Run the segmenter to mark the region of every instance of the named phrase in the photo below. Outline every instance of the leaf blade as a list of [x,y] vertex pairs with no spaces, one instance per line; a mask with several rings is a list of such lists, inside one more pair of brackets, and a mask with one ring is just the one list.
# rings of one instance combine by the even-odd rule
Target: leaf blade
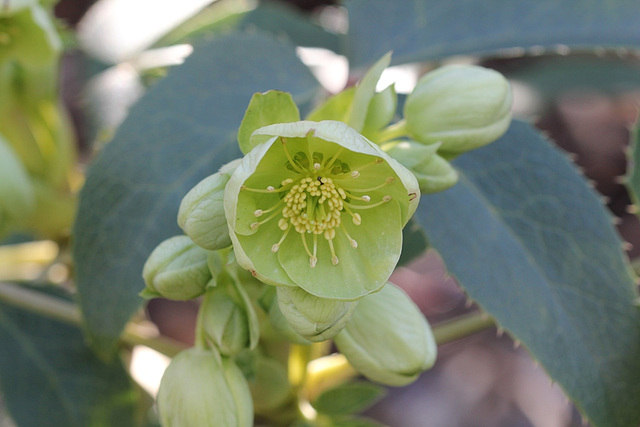
[[640,420],[640,410],[633,402],[640,392],[640,313],[632,301],[637,297],[633,278],[608,214],[600,202],[565,158],[552,148],[528,125],[515,122],[506,135],[493,144],[460,157],[455,163],[461,171],[461,182],[445,192],[425,197],[417,213],[418,219],[426,229],[431,245],[439,251],[450,269],[470,296],[527,347],[530,352],[562,387],[586,416],[599,426],[635,426]]
[[348,56],[354,66],[359,67],[372,63],[387,51],[394,49],[394,64],[438,59],[455,55],[468,54],[492,56],[498,55],[508,49],[543,48],[554,52],[560,45],[571,48],[590,49],[597,47],[640,46],[640,39],[636,24],[640,18],[640,4],[632,1],[604,2],[593,0],[567,0],[560,3],[550,0],[533,2],[501,0],[489,3],[470,0],[459,0],[448,2],[413,0],[398,2],[391,0],[352,0],[346,4],[349,16],[349,32],[347,36]]

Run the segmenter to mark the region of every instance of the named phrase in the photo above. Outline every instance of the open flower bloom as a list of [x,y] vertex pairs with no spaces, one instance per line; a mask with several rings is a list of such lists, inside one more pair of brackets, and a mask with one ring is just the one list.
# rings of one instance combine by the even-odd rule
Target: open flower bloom
[[275,285],[298,286],[313,295],[325,298],[353,300],[380,289],[393,271],[401,251],[403,227],[416,209],[420,195],[417,181],[413,174],[357,132],[342,122],[332,121],[300,121],[263,127],[253,133],[251,142],[261,142],[246,155],[229,180],[224,193],[225,213],[238,263],[264,282]]

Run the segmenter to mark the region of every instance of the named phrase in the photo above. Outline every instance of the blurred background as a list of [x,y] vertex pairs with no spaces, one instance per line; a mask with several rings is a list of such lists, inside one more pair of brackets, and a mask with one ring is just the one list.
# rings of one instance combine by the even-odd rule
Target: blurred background
[[[184,1],[153,8],[153,0],[63,0],[55,5],[66,46],[61,69],[62,97],[71,117],[82,163],[87,164],[98,149],[108,141],[133,104],[172,66],[181,63],[191,52],[190,42],[198,37],[222,33],[237,26],[272,29],[280,19],[310,21],[337,35],[347,31],[348,17],[338,1],[306,0],[255,0]],[[640,255],[640,227],[636,216],[629,209],[629,197],[620,179],[626,172],[630,130],[637,116],[640,99],[640,60],[636,54],[625,50],[586,55],[559,48],[555,51],[480,63],[506,74],[514,88],[514,116],[532,122],[569,155],[601,195],[614,216],[631,260]],[[560,389],[516,342],[501,331],[493,328],[441,347],[436,366],[407,388],[389,389],[386,396],[366,412],[368,416],[392,427],[565,427],[586,425]],[[430,251],[397,270],[391,280],[406,290],[433,324],[476,309],[448,274],[436,251]],[[328,93],[335,93],[356,82],[364,70],[350,70],[347,58],[327,49],[299,47],[299,56],[311,69]],[[163,334],[190,345],[198,306],[193,302],[182,303],[156,299],[148,303],[146,315]],[[151,394],[155,392],[168,359],[151,350],[137,348],[131,363],[134,376]],[[380,87],[395,82],[398,93],[409,93],[420,75],[439,64],[412,64],[390,68],[383,76]],[[68,276],[65,271],[53,271],[48,279],[63,283]],[[475,63],[475,58],[456,57],[452,62]],[[11,426],[11,421],[0,416],[0,426]],[[296,38],[297,45],[315,45]],[[282,34],[283,38],[295,38],[295,33]]]

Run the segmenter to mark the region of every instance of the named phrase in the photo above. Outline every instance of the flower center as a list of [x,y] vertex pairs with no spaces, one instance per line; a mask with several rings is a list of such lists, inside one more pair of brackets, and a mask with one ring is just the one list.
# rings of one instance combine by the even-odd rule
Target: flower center
[[[270,212],[266,218],[250,225],[253,230],[280,215],[278,226],[283,232],[278,242],[273,244],[271,252],[276,253],[293,228],[299,234],[309,258],[310,267],[315,267],[317,263],[318,236],[323,236],[329,245],[332,265],[339,265],[339,260],[333,242],[336,236],[336,230],[345,234],[352,247],[356,250],[358,243],[348,233],[342,221],[342,212],[349,214],[353,223],[358,227],[362,222],[361,214],[353,211],[373,208],[390,201],[392,196],[386,194],[378,203],[371,203],[371,197],[365,193],[378,190],[394,182],[394,177],[389,177],[381,184],[370,188],[346,191],[341,184],[360,177],[360,172],[356,170],[351,171],[346,163],[341,162],[337,159],[343,149],[338,150],[326,163],[322,161],[323,155],[319,153],[307,154],[301,152],[292,157],[287,149],[286,139],[282,138],[282,145],[288,160],[286,168],[302,177],[295,180],[291,178],[284,179],[278,188],[269,185],[266,189],[254,189],[243,186],[241,189],[261,193],[286,193],[275,205],[268,209],[257,209],[253,215],[258,218]],[[373,165],[380,165],[383,161],[380,157],[371,162],[361,166],[360,170]]]

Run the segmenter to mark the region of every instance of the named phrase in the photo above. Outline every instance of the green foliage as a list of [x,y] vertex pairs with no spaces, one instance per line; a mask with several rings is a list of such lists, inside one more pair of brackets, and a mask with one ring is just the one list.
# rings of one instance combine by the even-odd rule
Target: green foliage
[[125,427],[139,425],[134,415],[141,394],[134,387],[119,359],[105,364],[86,346],[81,332],[78,328],[4,304],[0,304],[0,380],[5,402],[16,423],[20,426],[58,427],[63,426],[75,427],[120,426]]
[[521,55],[528,49],[555,51],[560,46],[591,49],[610,46],[640,46],[640,36],[637,30],[637,24],[640,13],[640,3],[633,0],[606,2],[598,0],[543,0],[532,2],[524,0],[502,0],[490,2],[480,2],[473,0],[457,0],[453,2],[443,2],[436,0],[408,0],[401,2],[390,0],[350,0],[346,4],[350,18],[347,51],[352,66],[359,67],[372,63],[388,51],[393,50],[395,64],[438,59],[464,54],[481,55],[486,57],[501,56],[506,48]]
[[475,300],[518,340],[522,342],[534,357],[594,424],[600,426],[635,426],[640,418],[640,407],[635,403],[640,393],[640,312],[634,302],[636,295],[634,277],[627,263],[609,213],[566,158],[528,125],[515,121],[507,134],[493,144],[462,156],[454,164],[460,169],[461,181],[449,191],[427,197],[429,202],[418,209],[417,218],[426,229],[430,242],[442,255],[450,271],[459,281],[471,299]]
[[329,415],[347,415],[363,411],[381,399],[386,393],[384,388],[368,382],[353,382],[344,384],[328,390],[323,393],[312,403],[315,409],[320,412]]

